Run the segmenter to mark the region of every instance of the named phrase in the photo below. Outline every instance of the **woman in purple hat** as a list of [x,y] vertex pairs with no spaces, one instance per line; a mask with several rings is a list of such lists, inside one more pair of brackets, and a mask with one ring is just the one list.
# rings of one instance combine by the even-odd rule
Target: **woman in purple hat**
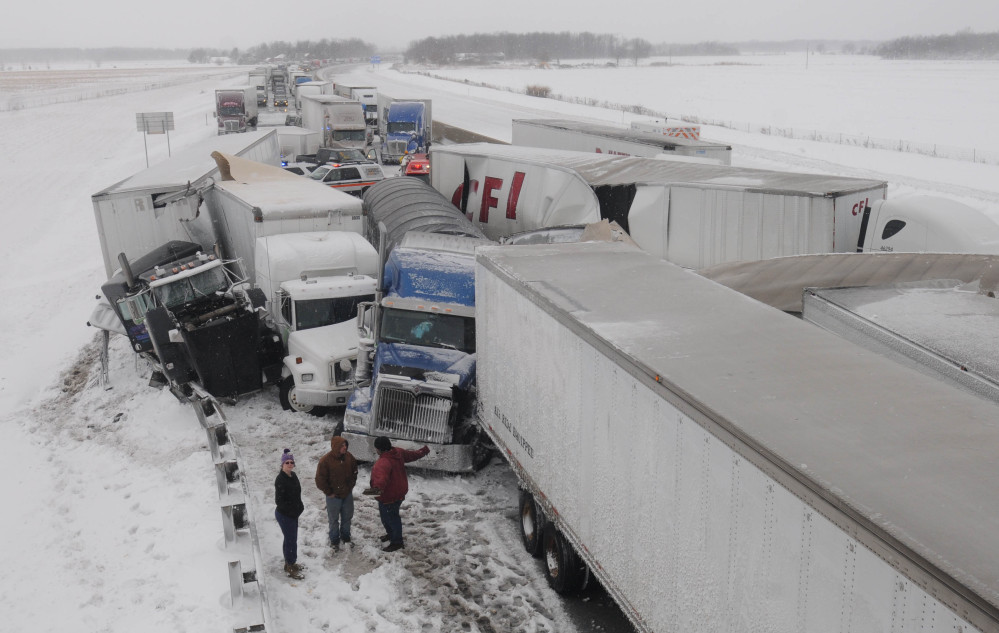
[[281,470],[275,481],[275,500],[276,504],[275,517],[283,533],[283,553],[285,561],[284,570],[289,577],[296,579],[304,578],[302,565],[297,564],[297,540],[298,518],[304,511],[304,506],[301,495],[301,486],[294,469],[295,463],[293,454],[286,448],[283,452],[281,459]]

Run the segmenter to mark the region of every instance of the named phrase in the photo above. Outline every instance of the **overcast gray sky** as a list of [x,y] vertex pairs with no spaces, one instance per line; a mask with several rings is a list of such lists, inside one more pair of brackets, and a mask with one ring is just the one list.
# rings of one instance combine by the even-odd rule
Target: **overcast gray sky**
[[224,1],[212,0],[89,0],[77,3],[60,0],[24,0],[10,4],[0,25],[0,48],[142,46],[161,48],[248,48],[264,42],[358,38],[387,50],[403,50],[412,40],[458,33],[557,31],[608,33],[628,38],[640,37],[653,42],[690,43],[706,41],[817,39],[885,40],[906,35],[936,35],[970,28],[977,32],[999,31],[999,0],[721,0],[674,2],[667,0],[584,0],[571,3],[546,0],[388,0],[324,1],[252,0]]

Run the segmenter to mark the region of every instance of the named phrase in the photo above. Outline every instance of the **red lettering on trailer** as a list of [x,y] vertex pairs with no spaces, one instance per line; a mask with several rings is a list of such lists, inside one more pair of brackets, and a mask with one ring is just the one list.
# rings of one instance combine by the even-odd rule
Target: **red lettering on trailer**
[[464,183],[460,183],[454,192],[451,198],[451,203],[457,208],[461,209],[461,200],[464,189]]
[[864,200],[855,204],[852,209],[852,215],[856,216],[862,213],[865,208],[869,206],[869,198],[865,198]]
[[483,182],[483,189],[480,210],[479,222],[484,224],[488,222],[489,208],[498,208],[498,199],[492,195],[493,191],[501,188],[503,184],[503,180],[499,178],[491,177],[486,176]]
[[526,174],[517,170],[514,174],[511,185],[511,189],[508,197],[506,211],[506,219],[515,220],[517,216],[516,212],[519,201],[519,197]]

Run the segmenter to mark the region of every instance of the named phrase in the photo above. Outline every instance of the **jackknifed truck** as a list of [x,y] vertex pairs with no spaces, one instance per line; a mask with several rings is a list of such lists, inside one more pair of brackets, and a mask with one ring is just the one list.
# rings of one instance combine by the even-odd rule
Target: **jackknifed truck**
[[999,507],[996,404],[948,385],[635,248],[619,244],[583,243],[511,247],[485,246],[476,251],[478,411],[485,428],[523,486],[517,514],[524,548],[542,557],[549,582],[556,591],[570,593],[595,576],[639,631],[910,632],[999,631]]

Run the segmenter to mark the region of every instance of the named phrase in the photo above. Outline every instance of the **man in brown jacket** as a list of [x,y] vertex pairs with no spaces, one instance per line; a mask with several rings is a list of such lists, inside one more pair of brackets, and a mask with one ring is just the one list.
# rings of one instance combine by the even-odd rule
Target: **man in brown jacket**
[[316,485],[326,496],[326,506],[329,523],[329,540],[334,552],[339,552],[341,539],[346,544],[351,544],[351,521],[354,511],[352,491],[357,479],[358,469],[356,459],[348,450],[348,442],[340,436],[334,436],[331,440],[331,451],[324,455],[319,462],[315,478]]

